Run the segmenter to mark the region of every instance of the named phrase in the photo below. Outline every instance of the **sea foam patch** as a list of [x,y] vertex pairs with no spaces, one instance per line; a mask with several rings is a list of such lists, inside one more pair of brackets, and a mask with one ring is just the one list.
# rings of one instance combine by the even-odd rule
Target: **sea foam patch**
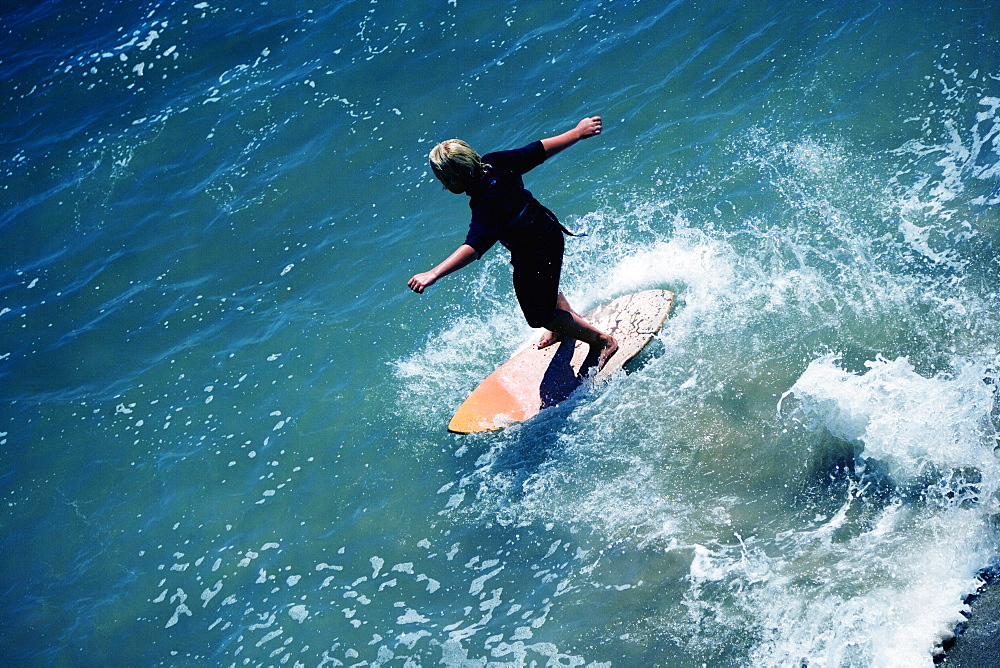
[[823,427],[835,436],[860,445],[860,456],[875,459],[887,465],[891,476],[899,483],[908,483],[929,474],[965,467],[972,467],[995,476],[1000,468],[992,452],[997,437],[990,418],[995,398],[991,375],[982,364],[958,362],[954,372],[927,377],[920,375],[905,357],[890,361],[880,357],[865,364],[869,371],[856,375],[839,367],[839,357],[833,354],[814,359],[785,396],[794,394],[812,427]]

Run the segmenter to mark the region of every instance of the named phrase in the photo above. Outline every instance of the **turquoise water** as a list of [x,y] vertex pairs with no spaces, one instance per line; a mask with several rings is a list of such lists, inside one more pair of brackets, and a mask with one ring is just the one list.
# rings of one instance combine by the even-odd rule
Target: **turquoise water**
[[[1000,231],[1000,8],[989,2],[480,2],[450,0],[237,3],[192,1],[96,4],[57,1],[2,10],[2,264],[0,268],[0,478],[3,491],[0,647],[16,665],[923,666],[960,619],[979,572],[999,550],[995,388],[1000,360],[997,236]],[[485,152],[556,134],[591,114],[603,115],[605,131],[528,174],[528,188],[586,238],[569,240],[563,289],[579,310],[642,288],[674,290],[677,307],[640,369],[503,433],[466,438],[445,433],[450,414],[482,377],[533,336],[517,310],[502,248],[418,297],[405,284],[461,244],[468,221],[466,200],[441,190],[425,164],[432,143],[458,135]]]

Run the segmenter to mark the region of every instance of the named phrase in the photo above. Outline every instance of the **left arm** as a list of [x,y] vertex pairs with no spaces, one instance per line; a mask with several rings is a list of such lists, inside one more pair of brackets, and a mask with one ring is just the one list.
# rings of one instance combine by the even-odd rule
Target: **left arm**
[[479,258],[478,252],[471,245],[463,244],[447,258],[434,268],[429,271],[414,275],[408,282],[408,286],[415,292],[420,294],[443,277],[461,269]]
[[545,153],[545,158],[549,158],[581,140],[601,134],[602,122],[599,116],[583,118],[573,129],[558,135],[541,140]]

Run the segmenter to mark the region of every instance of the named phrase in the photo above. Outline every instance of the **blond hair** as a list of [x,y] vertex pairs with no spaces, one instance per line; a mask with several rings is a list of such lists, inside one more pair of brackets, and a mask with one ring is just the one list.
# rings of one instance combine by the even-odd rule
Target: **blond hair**
[[457,139],[449,139],[438,144],[430,151],[429,158],[434,175],[450,190],[454,192],[464,192],[482,168],[481,156],[464,141]]

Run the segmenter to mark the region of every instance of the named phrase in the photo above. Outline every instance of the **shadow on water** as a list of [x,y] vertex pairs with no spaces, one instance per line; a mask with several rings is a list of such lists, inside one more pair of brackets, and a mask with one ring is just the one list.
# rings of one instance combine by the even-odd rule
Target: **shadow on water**
[[[569,340],[561,343],[543,378],[541,396],[544,408],[539,414],[525,422],[498,431],[462,436],[463,442],[480,453],[476,460],[475,469],[477,474],[495,480],[502,480],[509,491],[505,498],[521,496],[524,483],[532,479],[549,462],[559,458],[561,450],[572,435],[567,429],[568,418],[583,404],[590,400],[596,392],[607,391],[602,385],[595,386],[590,380],[597,362],[598,352],[587,356],[578,374],[570,367],[575,341]],[[645,349],[624,365],[623,372],[628,374],[638,371],[665,352],[664,345],[655,338]]]
[[575,341],[569,340],[561,343],[543,377],[540,390],[542,412],[525,422],[502,431],[495,456],[489,466],[489,473],[517,480],[519,490],[522,483],[534,476],[546,462],[557,456],[564,434],[567,420],[594,387],[589,381],[592,369],[596,366],[597,354],[588,355],[579,373],[573,370],[570,364],[574,353]]
[[531,419],[499,430],[474,434],[461,435],[462,450],[468,449],[475,459],[466,463],[467,470],[462,477],[478,479],[489,496],[501,495],[493,499],[495,503],[502,504],[515,500],[523,495],[526,483],[535,477],[547,463],[558,458],[560,449],[564,446],[567,419],[587,397],[593,385],[588,382],[589,369],[594,364],[588,359],[582,374],[577,374],[570,365],[574,350],[574,340],[561,342],[543,378],[540,394],[543,404],[542,411]]

